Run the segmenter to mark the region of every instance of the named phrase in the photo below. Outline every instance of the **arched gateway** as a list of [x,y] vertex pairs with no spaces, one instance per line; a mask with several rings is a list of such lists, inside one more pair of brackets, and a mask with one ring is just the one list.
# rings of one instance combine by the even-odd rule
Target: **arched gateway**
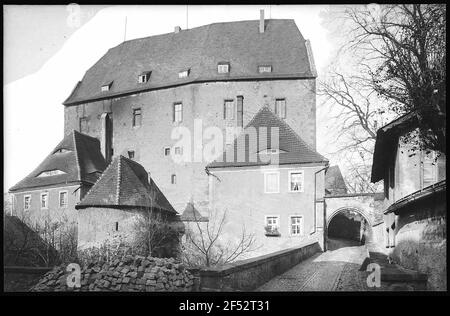
[[328,240],[330,234],[336,237],[348,238],[357,240],[358,238],[362,242],[370,242],[373,238],[373,231],[372,227],[378,224],[382,219],[382,209],[383,199],[382,195],[374,193],[359,193],[354,194],[329,195],[325,197],[325,209],[326,221],[325,240]]

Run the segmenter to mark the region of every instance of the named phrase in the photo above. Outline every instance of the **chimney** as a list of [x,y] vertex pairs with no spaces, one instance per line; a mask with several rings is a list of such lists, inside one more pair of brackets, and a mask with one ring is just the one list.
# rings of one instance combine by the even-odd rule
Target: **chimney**
[[180,26],[175,26],[174,33],[176,34],[180,32],[181,30]]
[[264,23],[264,11],[262,8],[260,11],[260,16],[259,31],[260,33],[264,33],[264,28],[265,30]]

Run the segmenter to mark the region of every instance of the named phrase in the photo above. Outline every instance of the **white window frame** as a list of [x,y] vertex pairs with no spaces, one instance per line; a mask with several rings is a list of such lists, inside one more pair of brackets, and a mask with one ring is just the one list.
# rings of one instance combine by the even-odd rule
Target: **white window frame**
[[187,69],[187,70],[180,71],[178,74],[179,79],[187,78],[189,76],[190,70],[191,69]]
[[[68,206],[68,191],[66,190],[61,190],[63,191],[59,191],[58,196],[58,204],[59,208],[67,208]],[[66,204],[65,206],[61,206],[61,193],[66,193]]]
[[[289,231],[291,236],[303,236],[304,234],[303,217],[302,215],[298,215],[294,214],[289,216]],[[300,231],[299,233],[293,233],[292,228],[292,218],[300,218],[300,222],[298,223]]]
[[432,173],[432,183],[425,186],[424,176],[425,174],[425,163],[430,163],[430,161],[426,162],[427,156],[426,152],[423,149],[420,156],[421,160],[420,167],[421,165],[420,172],[420,181],[421,189],[425,188],[432,185],[437,182],[438,176],[438,163],[436,157],[436,152],[431,150],[430,154],[431,158],[431,168],[430,172]]
[[[24,194],[23,201],[23,209],[25,210],[29,210],[31,207],[31,195],[29,194],[25,195]],[[30,198],[29,199],[28,207],[26,207],[26,201],[25,203],[26,198]]]
[[284,98],[276,98],[275,103],[275,110],[278,117],[284,119],[286,118],[286,99]]
[[265,219],[264,224],[265,222],[265,227],[269,226],[268,223],[268,218],[276,218],[277,221],[276,228],[278,231],[279,233],[280,229],[280,215],[265,215]]
[[[49,193],[47,192],[42,192],[40,195],[40,208],[43,209],[48,209],[49,205]],[[47,197],[46,201],[46,205],[44,208],[42,205],[42,198],[45,194]]]
[[[291,170],[289,171],[288,172],[288,192],[297,193],[304,192],[305,174],[304,170]],[[291,190],[291,174],[293,174],[294,173],[302,173],[303,177],[302,176],[302,181],[301,190],[295,191],[297,190]]]
[[[183,103],[179,102],[173,104],[174,118],[174,123],[176,123],[177,124],[182,122],[183,120]],[[177,106],[181,107],[180,108],[177,112]]]
[[114,82],[111,82],[107,84],[101,86],[101,92],[105,92],[109,91],[113,83]]
[[144,83],[148,82],[150,78],[151,72],[147,72],[140,74],[138,77],[138,83]]
[[[264,193],[271,194],[275,194],[280,192],[280,172],[278,171],[265,171],[264,174]],[[278,185],[277,186],[277,190],[273,192],[268,192],[267,189],[268,188],[267,185],[268,184],[267,179],[268,176],[272,174],[276,174],[278,179],[277,181]]]
[[217,67],[217,70],[219,74],[224,74],[229,73],[230,65],[227,63],[219,63]]
[[273,70],[272,65],[258,65],[258,73],[272,73]]

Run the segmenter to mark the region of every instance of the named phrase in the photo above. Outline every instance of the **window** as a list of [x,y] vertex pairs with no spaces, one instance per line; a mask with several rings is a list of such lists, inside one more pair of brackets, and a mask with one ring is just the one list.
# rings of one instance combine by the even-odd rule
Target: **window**
[[30,208],[31,204],[31,195],[25,195],[24,198],[24,210],[28,210]]
[[265,181],[264,186],[265,184],[265,193],[278,193],[279,191],[279,172],[266,172],[265,174],[264,172]]
[[289,178],[289,191],[292,192],[303,192],[304,190],[304,175],[303,171],[291,171],[290,170],[288,180]]
[[128,158],[130,159],[134,159],[135,157],[135,151],[131,151],[133,150],[129,151],[128,152]]
[[45,171],[39,174],[37,177],[42,177],[53,176],[63,174],[65,174],[65,172],[55,169],[57,170],[53,170]]
[[133,118],[132,125],[133,127],[137,127],[141,126],[142,120],[142,113],[141,108],[135,108],[137,109],[133,109]]
[[59,207],[67,207],[68,202],[67,201],[68,195],[67,191],[60,191],[59,194]]
[[265,149],[258,152],[258,154],[268,154],[266,155],[274,154],[285,153],[287,152],[279,149],[273,148],[268,148],[270,149]]
[[219,63],[218,66],[218,73],[224,74],[225,73],[229,73],[229,63]]
[[177,175],[173,174],[171,176],[171,182],[172,184],[176,184],[176,176]]
[[270,215],[265,217],[265,221],[267,229],[272,232],[277,231],[278,231],[279,227],[279,216]]
[[118,231],[119,229],[119,223],[117,222],[115,222],[115,231]]
[[47,209],[48,207],[48,193],[41,193],[41,208],[43,209]]
[[138,82],[140,83],[144,83],[148,82],[148,81],[150,78],[151,72],[145,72],[141,74],[138,77]]
[[275,114],[276,114],[281,118],[286,118],[286,103],[285,99],[276,99],[275,104]]
[[79,131],[82,133],[88,133],[89,131],[88,121],[87,117],[81,117],[79,120]]
[[164,155],[166,156],[170,156],[170,147],[165,147],[164,150]]
[[239,127],[243,127],[243,96],[237,96],[237,126]]
[[189,76],[190,70],[190,69],[186,70],[185,70],[178,73],[178,76],[181,80],[181,78],[185,78]]
[[57,149],[54,153],[55,154],[65,153],[70,151],[70,150],[63,148],[59,148],[61,149]]
[[182,103],[175,103],[173,106],[173,122],[178,123],[182,122]]
[[258,66],[258,72],[261,73],[271,73],[272,71],[272,66],[270,65],[262,65]]
[[183,153],[183,148],[181,147],[175,147],[175,155],[182,155]]
[[101,86],[101,90],[102,92],[106,92],[109,91],[113,83],[113,81],[110,82]]
[[302,235],[302,217],[300,216],[290,216],[290,231],[291,235],[295,236],[299,236]]
[[224,119],[234,119],[234,101],[232,100],[225,100],[224,103]]

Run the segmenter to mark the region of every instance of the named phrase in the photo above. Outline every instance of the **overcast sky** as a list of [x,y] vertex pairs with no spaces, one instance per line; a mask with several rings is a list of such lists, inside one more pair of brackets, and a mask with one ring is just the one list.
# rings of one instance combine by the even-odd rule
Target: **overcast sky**
[[[289,6],[283,5],[233,6],[96,6],[4,6],[4,155],[4,185],[5,191],[32,171],[58,143],[63,137],[64,116],[62,103],[85,73],[108,49],[119,44],[125,39],[131,39],[172,32],[175,26],[179,26],[183,29],[219,22],[259,19],[259,9],[265,9],[266,18],[283,18],[294,19],[304,37],[310,40],[319,76],[324,72],[334,49],[322,22],[322,13],[329,7],[325,6]],[[327,153],[324,140],[326,133],[318,117],[318,150],[323,154]]]

